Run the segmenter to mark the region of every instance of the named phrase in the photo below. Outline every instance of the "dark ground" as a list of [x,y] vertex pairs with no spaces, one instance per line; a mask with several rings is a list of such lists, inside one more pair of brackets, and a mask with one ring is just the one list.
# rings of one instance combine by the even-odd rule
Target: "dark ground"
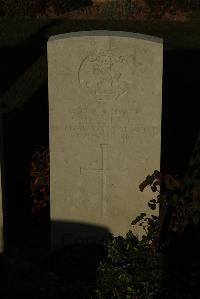
[[76,245],[57,251],[48,254],[46,250],[37,249],[30,251],[22,252],[17,252],[11,255],[4,255],[0,256],[0,298],[4,299],[11,298],[22,297],[26,296],[31,299],[42,298],[62,298],[79,299],[90,298],[91,294],[95,287],[96,279],[96,271],[100,261],[103,257],[105,253],[104,252],[103,246],[93,245]]

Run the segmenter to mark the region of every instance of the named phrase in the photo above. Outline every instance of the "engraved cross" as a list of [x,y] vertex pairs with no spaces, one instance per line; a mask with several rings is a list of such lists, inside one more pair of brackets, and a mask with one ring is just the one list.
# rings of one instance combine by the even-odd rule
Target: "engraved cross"
[[80,171],[80,175],[81,175],[85,172],[92,172],[96,174],[100,174],[101,176],[101,197],[102,207],[101,214],[102,216],[105,215],[107,208],[106,192],[107,173],[108,172],[118,173],[122,174],[123,173],[127,173],[128,169],[118,171],[116,170],[108,169],[105,167],[105,163],[106,159],[105,158],[105,154],[106,146],[108,146],[108,144],[100,144],[101,154],[101,167],[96,169],[83,169],[81,166]]

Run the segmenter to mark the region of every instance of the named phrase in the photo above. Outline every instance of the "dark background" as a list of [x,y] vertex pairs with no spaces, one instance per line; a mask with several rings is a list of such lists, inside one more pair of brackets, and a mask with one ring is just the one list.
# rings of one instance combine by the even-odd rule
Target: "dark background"
[[[5,231],[6,235],[6,248],[12,250],[19,247],[34,246],[47,246],[49,239],[49,213],[44,214],[43,222],[35,223],[31,216],[30,185],[30,172],[29,172],[31,156],[40,145],[48,146],[49,139],[48,124],[48,94],[47,71],[46,43],[49,36],[60,33],[73,31],[101,29],[129,31],[156,35],[164,38],[163,94],[162,131],[161,172],[176,174],[183,178],[186,172],[188,163],[196,140],[199,128],[198,112],[199,90],[200,51],[197,45],[195,49],[195,43],[187,45],[187,41],[180,47],[182,36],[186,34],[183,25],[176,28],[172,24],[171,33],[166,28],[166,23],[157,31],[160,25],[144,23],[140,26],[138,23],[125,25],[115,24],[85,24],[84,29],[82,23],[72,24],[70,29],[68,23],[62,28],[62,20],[55,20],[43,25],[32,35],[31,30],[37,21],[35,19],[32,26],[30,21],[24,22],[24,29],[30,32],[24,40],[15,45],[8,45],[2,40],[0,50],[0,91],[3,96],[1,104],[3,115],[2,121],[3,127],[4,174],[5,188],[4,208],[6,215]],[[20,86],[13,92],[12,88],[20,77],[27,78],[27,84]],[[26,75],[26,71],[31,69],[40,57],[42,62],[40,67],[31,73]],[[34,78],[40,79],[40,71],[42,80],[34,86]],[[175,42],[173,30],[177,30],[177,41]],[[57,30],[51,30],[51,26],[57,26]],[[189,33],[191,28],[185,27]]]

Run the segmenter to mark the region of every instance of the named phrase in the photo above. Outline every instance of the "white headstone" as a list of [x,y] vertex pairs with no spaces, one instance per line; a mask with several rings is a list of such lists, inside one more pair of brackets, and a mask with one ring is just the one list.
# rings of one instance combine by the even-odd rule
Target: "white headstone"
[[[103,238],[108,231],[115,235],[124,235],[132,228],[131,221],[142,212],[150,212],[147,203],[153,197],[150,191],[139,192],[139,184],[156,169],[160,169],[161,129],[162,82],[163,45],[162,40],[154,37],[126,32],[104,31],[88,31],[58,35],[50,38],[47,45],[48,51],[49,124],[50,136],[50,197],[52,228],[52,246],[59,246],[74,240],[94,239]],[[141,236],[141,230],[136,232]]]

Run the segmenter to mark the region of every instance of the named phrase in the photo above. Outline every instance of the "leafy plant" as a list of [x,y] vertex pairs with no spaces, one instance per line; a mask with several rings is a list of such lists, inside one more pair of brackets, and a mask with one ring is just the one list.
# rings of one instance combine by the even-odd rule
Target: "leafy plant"
[[164,265],[164,260],[162,254],[156,252],[148,246],[143,244],[129,231],[124,238],[120,236],[109,242],[107,246],[108,252],[108,257],[106,262],[100,264],[98,271],[98,277],[96,294],[98,298],[137,298],[150,299],[160,295],[163,289]]
[[108,1],[106,2],[101,4],[99,11],[100,14],[106,18],[122,18],[130,16],[133,11],[134,7],[134,4],[132,0],[116,0],[114,1]]
[[[193,193],[188,186],[173,176],[161,174],[158,170],[151,175],[147,176],[145,180],[139,186],[141,193],[147,186],[151,187],[152,192],[158,192],[157,197],[149,201],[148,205],[150,209],[155,210],[158,204],[160,205],[160,212],[159,216],[146,217],[146,213],[142,213],[132,221],[132,226],[140,225],[144,228],[145,232],[140,241],[130,230],[125,237],[119,236],[108,241],[106,245],[108,254],[107,259],[102,262],[98,269],[98,273],[97,288],[95,294],[99,299],[124,298],[139,299],[164,298],[163,294],[167,293],[166,266],[166,254],[168,246],[167,240],[161,239],[161,233],[165,225],[166,231],[175,231],[181,233],[190,222],[196,223],[199,222],[199,215],[197,218],[197,209],[192,208],[191,202]],[[170,219],[166,229],[166,215],[169,210],[171,211],[170,215]]]
[[150,8],[152,12],[156,12],[162,14],[167,10],[180,9],[178,10],[189,11],[195,9],[199,9],[200,7],[200,1],[198,0],[145,0],[145,1],[148,5]]
[[46,2],[43,0],[28,0],[30,1],[24,0],[3,0],[1,1],[0,2],[0,14],[6,16],[10,17],[15,16],[34,16],[39,13],[44,13],[46,6]]
[[[153,175],[148,175],[144,181],[140,184],[139,188],[142,193],[146,187],[150,187],[155,196],[148,202],[148,206],[151,210],[155,210],[159,204],[160,209],[159,216],[152,215],[149,217],[143,212],[132,221],[133,228],[138,225],[143,227],[145,233],[140,240],[134,235],[132,231],[128,232],[125,237],[119,236],[108,241],[105,246],[107,256],[100,264],[97,274],[97,286],[93,296],[100,299],[124,298],[139,299],[147,299],[167,298],[162,295],[167,292],[168,288],[166,276],[167,262],[167,254],[169,247],[167,236],[169,232],[181,235],[191,223],[195,226],[198,226],[200,222],[200,203],[199,199],[200,189],[198,185],[187,181],[182,181],[173,176],[167,174],[163,174],[158,171],[154,171]],[[49,204],[49,149],[45,147],[41,147],[32,157],[31,166],[31,196],[33,203],[33,213],[37,213],[46,208]],[[192,273],[197,281],[198,273]]]

